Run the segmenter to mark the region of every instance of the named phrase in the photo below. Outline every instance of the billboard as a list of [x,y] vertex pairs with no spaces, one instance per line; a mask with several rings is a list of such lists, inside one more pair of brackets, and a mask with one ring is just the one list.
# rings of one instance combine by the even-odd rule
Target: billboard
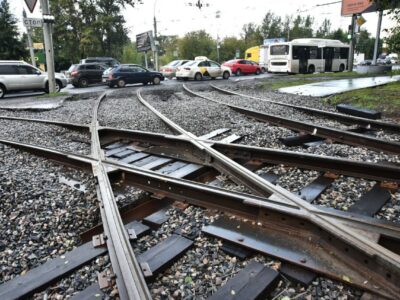
[[342,6],[341,15],[344,16],[350,16],[354,14],[358,14],[370,12],[373,12],[377,10],[377,5],[371,0],[342,0]]
[[145,52],[149,50],[154,50],[155,48],[153,36],[152,31],[149,31],[136,35],[136,45],[137,51],[141,52]]

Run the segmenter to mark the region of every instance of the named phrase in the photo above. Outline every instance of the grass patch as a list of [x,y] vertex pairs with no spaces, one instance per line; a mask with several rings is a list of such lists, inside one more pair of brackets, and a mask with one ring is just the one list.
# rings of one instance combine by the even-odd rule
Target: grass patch
[[387,116],[396,117],[396,118],[400,116],[400,82],[394,82],[388,84],[371,88],[356,90],[333,96],[329,97],[328,102],[333,105],[341,103],[346,103],[354,105],[358,107],[366,108],[371,109],[375,109],[382,112]]
[[46,94],[48,93],[35,97],[38,98],[52,98],[57,97],[68,96],[70,95],[66,92],[61,92],[59,93],[50,93]]

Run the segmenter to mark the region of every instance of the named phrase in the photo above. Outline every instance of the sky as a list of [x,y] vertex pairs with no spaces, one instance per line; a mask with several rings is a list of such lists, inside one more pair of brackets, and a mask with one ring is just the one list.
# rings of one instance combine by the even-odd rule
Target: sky
[[[153,29],[153,18],[155,12],[158,28],[158,34],[165,35],[177,35],[182,36],[189,31],[204,29],[214,37],[240,36],[243,25],[250,22],[261,24],[263,18],[269,10],[280,16],[290,15],[295,16],[299,14],[304,16],[308,14],[314,17],[316,26],[315,31],[327,17],[332,23],[332,29],[341,28],[346,31],[351,21],[351,17],[341,17],[340,13],[341,9],[341,3],[322,6],[316,6],[337,1],[333,0],[220,0],[202,0],[204,7],[200,10],[193,4],[198,0],[142,0],[143,4],[137,4],[134,8],[126,7],[123,11],[130,38],[134,40],[137,34]],[[362,26],[375,36],[378,17],[377,13],[368,13],[363,15],[367,22]],[[25,5],[23,0],[9,0],[13,12],[18,18],[22,19],[22,9]],[[382,25],[382,29],[393,27],[393,23],[389,18],[384,16]],[[39,16],[39,0],[33,16]],[[384,31],[381,36],[386,36]],[[21,30],[24,27],[20,23]],[[216,19],[218,13],[220,17]]]

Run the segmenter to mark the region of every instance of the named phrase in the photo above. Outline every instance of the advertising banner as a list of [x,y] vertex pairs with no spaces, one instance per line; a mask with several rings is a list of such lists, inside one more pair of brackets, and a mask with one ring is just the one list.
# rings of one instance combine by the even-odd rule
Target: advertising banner
[[373,1],[369,0],[342,0],[342,6],[341,15],[344,16],[350,16],[354,14],[360,14],[369,12],[373,12],[377,10],[377,6],[376,5]]

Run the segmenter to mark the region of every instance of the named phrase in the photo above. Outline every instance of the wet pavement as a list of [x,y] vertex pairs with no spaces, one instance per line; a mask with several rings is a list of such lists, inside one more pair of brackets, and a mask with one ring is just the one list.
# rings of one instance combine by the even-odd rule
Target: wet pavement
[[288,87],[279,89],[279,92],[292,94],[309,96],[318,97],[323,97],[335,94],[337,94],[353,90],[367,88],[386,84],[391,82],[400,81],[400,74],[395,76],[383,76],[363,78],[358,78],[335,80],[314,83],[303,85]]
[[68,97],[69,96],[63,96],[47,98],[33,98],[30,96],[27,97],[17,98],[2,99],[0,102],[0,109],[17,110],[48,110],[55,109],[61,106]]

